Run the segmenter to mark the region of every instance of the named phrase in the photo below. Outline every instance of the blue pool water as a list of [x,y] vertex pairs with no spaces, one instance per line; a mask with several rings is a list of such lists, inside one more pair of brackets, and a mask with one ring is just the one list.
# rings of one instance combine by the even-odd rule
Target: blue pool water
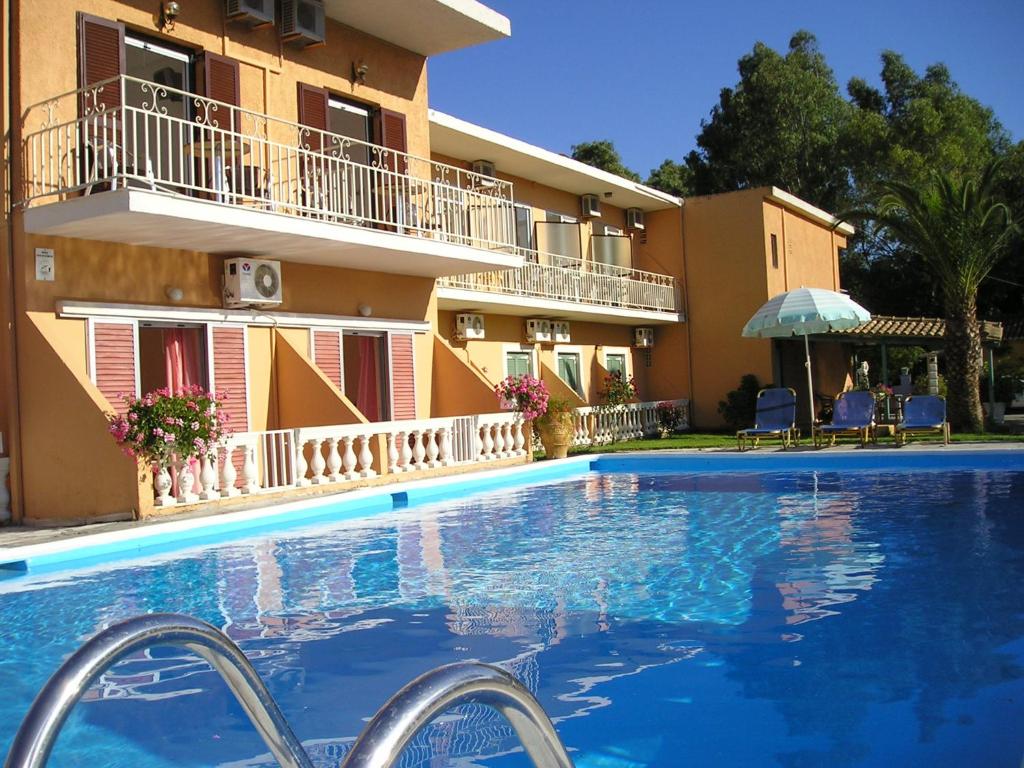
[[[502,664],[524,681],[548,710],[579,768],[659,766],[1019,766],[1024,749],[1024,471],[722,473],[701,475],[633,471],[593,472],[570,479],[415,506],[360,520],[328,523],[77,570],[13,575],[0,581],[0,750],[5,750],[35,692],[67,654],[105,625],[150,610],[193,614],[223,628],[248,653],[318,766],[336,766],[367,719],[403,683],[436,665],[470,657]],[[51,764],[62,766],[272,766],[265,748],[214,673],[197,660],[175,649],[155,649],[114,668],[88,693],[59,742]],[[427,730],[402,760],[404,766],[479,765],[503,768],[528,764],[502,720],[485,710],[468,706]]]

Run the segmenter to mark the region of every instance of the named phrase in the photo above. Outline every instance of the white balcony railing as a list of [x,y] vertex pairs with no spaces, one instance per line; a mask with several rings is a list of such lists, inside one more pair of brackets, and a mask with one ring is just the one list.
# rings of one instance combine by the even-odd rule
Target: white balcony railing
[[671,276],[569,257],[519,249],[528,262],[518,269],[482,272],[441,278],[438,283],[440,287],[563,301],[593,305],[639,310],[678,312],[678,303],[675,279]]
[[581,446],[602,445],[620,441],[645,438],[659,434],[660,428],[657,412],[657,407],[660,402],[669,402],[683,411],[683,421],[676,429],[688,429],[689,401],[683,398],[669,401],[653,401],[627,404],[613,408],[605,406],[592,406],[577,408],[574,413],[575,432],[572,445]]
[[520,418],[512,412],[459,417],[313,427],[234,434],[227,438],[213,459],[203,459],[199,466],[185,468],[192,474],[182,476],[180,463],[173,469],[178,477],[176,496],[156,494],[158,505],[210,501],[234,496],[286,490],[291,488],[344,483],[384,475],[396,475],[525,456],[525,439]]
[[371,226],[395,232],[430,237],[457,244],[509,252],[514,250],[513,185],[451,166],[255,112],[148,81],[122,76],[58,96],[27,109],[24,124],[24,203],[52,202],[127,186],[347,225]]

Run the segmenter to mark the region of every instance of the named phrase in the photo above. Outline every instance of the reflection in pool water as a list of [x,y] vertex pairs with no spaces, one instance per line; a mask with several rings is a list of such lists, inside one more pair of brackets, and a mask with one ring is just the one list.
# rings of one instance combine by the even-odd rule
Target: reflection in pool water
[[[361,521],[312,527],[89,569],[0,581],[1,663],[0,745],[5,749],[32,696],[64,655],[109,622],[151,610],[194,614],[223,628],[250,656],[318,765],[337,765],[367,718],[408,679],[439,664],[469,657],[502,663],[538,694],[580,766],[1018,764],[1024,747],[1018,726],[1024,713],[1024,624],[1018,586],[1024,573],[1024,475],[1013,473],[964,473],[671,475],[602,474],[424,506]],[[114,668],[88,694],[54,753],[56,765],[271,765],[265,749],[215,675],[196,659],[177,650],[158,648]],[[469,706],[429,728],[403,758],[402,765],[526,765],[507,726],[488,710]]]

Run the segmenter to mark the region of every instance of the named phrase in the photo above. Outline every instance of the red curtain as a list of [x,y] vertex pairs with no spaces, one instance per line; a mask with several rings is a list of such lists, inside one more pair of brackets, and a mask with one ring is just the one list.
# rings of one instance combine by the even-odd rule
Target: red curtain
[[359,341],[359,373],[358,392],[356,406],[362,414],[372,421],[380,421],[380,404],[379,399],[377,338],[368,336],[360,336]]
[[166,373],[166,385],[172,394],[180,393],[190,386],[200,384],[200,370],[198,329],[185,329],[176,328],[163,330]]

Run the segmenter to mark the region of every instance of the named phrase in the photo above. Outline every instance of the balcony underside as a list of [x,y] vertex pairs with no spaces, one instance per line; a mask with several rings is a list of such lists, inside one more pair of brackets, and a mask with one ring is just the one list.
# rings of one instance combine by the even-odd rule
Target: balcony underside
[[444,242],[425,235],[408,235],[371,228],[293,216],[255,208],[224,204],[145,189],[123,188],[27,208],[24,226],[29,233],[165,248],[175,248],[216,254],[259,255],[284,261],[317,264],[332,267],[428,277],[437,277],[520,267],[523,263],[521,256]]
[[672,324],[683,321],[684,317],[676,311],[645,310],[611,305],[591,304],[575,300],[571,301],[444,287],[438,287],[438,306],[442,309],[461,311],[473,311],[490,314],[517,316],[541,315],[574,321],[629,325],[643,324],[648,325]]

